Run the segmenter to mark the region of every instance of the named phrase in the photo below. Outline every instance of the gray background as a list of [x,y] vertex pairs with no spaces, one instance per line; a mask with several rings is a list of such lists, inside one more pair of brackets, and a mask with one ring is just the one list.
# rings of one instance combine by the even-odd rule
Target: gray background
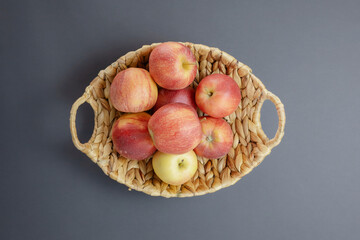
[[[360,239],[360,160],[359,156],[360,136],[360,24],[360,1],[115,1],[1,1],[0,21],[1,27],[1,105],[0,239],[275,239]],[[268,89],[280,97],[285,106],[287,118],[285,137],[261,165],[234,186],[200,197],[181,199],[168,199],[153,197],[134,191],[129,192],[126,187],[105,176],[99,168],[72,145],[69,129],[69,113],[71,105],[81,94],[97,73],[119,57],[146,44],[170,40],[200,43],[220,48],[250,66]],[[89,138],[93,125],[93,114],[89,105],[80,109],[78,124],[82,142]],[[277,123],[275,107],[267,101],[262,110],[262,121],[265,132],[271,137],[275,134]]]

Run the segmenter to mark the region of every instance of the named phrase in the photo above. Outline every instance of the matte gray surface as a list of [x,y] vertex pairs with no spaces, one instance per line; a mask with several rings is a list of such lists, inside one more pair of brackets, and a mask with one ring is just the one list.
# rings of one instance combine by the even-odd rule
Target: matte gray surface
[[[0,239],[231,239],[360,239],[360,160],[359,156],[360,134],[360,66],[360,1],[354,1],[146,1],[72,1],[1,1],[0,22],[1,109],[0,226]],[[281,98],[285,106],[287,121],[284,138],[259,167],[233,186],[205,196],[185,199],[168,199],[153,197],[134,191],[129,192],[126,187],[105,176],[99,168],[72,145],[69,129],[69,113],[71,105],[81,94],[97,73],[119,57],[146,44],[170,40],[200,43],[220,48],[250,66],[267,88]],[[271,136],[275,134],[277,122],[274,105],[266,101],[262,110],[262,121],[265,132]],[[84,142],[91,134],[93,114],[89,106],[80,109],[78,123],[81,138]]]

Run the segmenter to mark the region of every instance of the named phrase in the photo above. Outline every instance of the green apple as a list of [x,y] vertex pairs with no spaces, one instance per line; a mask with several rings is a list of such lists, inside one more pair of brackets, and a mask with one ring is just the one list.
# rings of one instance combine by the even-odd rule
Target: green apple
[[153,168],[156,174],[162,181],[172,185],[180,185],[186,182],[191,179],[197,170],[198,166],[197,157],[194,151],[190,151],[186,153],[182,154],[170,154],[157,151],[154,155],[152,161]]

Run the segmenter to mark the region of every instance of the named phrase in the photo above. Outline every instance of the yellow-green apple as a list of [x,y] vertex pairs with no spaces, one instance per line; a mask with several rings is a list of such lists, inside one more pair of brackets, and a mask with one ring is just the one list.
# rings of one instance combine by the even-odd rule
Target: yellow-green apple
[[213,117],[220,118],[227,116],[234,112],[237,108],[241,100],[241,95],[240,88],[232,78],[226,75],[222,74],[213,74],[208,76],[201,80],[196,90],[195,97],[196,103],[200,110],[209,115]]
[[129,112],[134,113],[146,111],[150,109],[155,105],[157,98],[158,94],[158,90],[156,84],[153,80],[149,72],[144,69],[138,68],[129,68],[125,70],[118,73],[113,80],[110,89],[110,99],[112,104],[118,111],[125,112]]
[[223,156],[227,154],[231,148],[233,144],[233,134],[232,130],[230,126],[224,119],[220,118],[206,117],[201,117],[200,121],[202,129],[202,139],[200,143],[194,150],[197,155],[212,159],[215,159]]
[[119,154],[127,158],[134,160],[142,160],[147,158],[151,156],[156,150],[148,131],[148,122],[151,116],[144,112],[139,113],[124,114],[114,123],[112,133],[112,138],[115,149]]
[[151,75],[154,79],[157,84],[162,87],[168,89],[175,90],[182,89],[190,85],[194,79],[196,75],[197,69],[197,64],[196,59],[194,55],[189,48],[184,45],[180,43],[174,42],[166,42],[161,44],[154,48],[150,55],[149,60],[149,71]]
[[194,149],[200,142],[202,134],[200,122],[196,111],[189,105],[182,103],[170,103],[158,109],[151,117],[148,124],[149,132],[153,140],[155,146],[160,152],[175,154],[182,154]]
[[182,154],[170,154],[157,151],[154,155],[152,160],[152,164],[154,171],[159,178],[164,182],[173,185],[180,185],[186,182],[192,178],[196,171],[198,167],[198,163],[196,154],[192,151],[187,152]]
[[196,111],[197,107],[195,101],[195,92],[193,88],[189,87],[186,88],[178,90],[170,90],[162,88],[158,90],[158,96],[157,101],[153,109],[155,111],[161,107],[169,103],[173,103],[178,102],[187,104],[194,108]]

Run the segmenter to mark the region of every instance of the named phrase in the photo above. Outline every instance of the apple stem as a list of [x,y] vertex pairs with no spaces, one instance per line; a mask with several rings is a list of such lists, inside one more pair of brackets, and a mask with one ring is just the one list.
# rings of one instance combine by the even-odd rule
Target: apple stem
[[213,137],[210,135],[206,137],[206,139],[208,142],[212,142],[213,141]]

